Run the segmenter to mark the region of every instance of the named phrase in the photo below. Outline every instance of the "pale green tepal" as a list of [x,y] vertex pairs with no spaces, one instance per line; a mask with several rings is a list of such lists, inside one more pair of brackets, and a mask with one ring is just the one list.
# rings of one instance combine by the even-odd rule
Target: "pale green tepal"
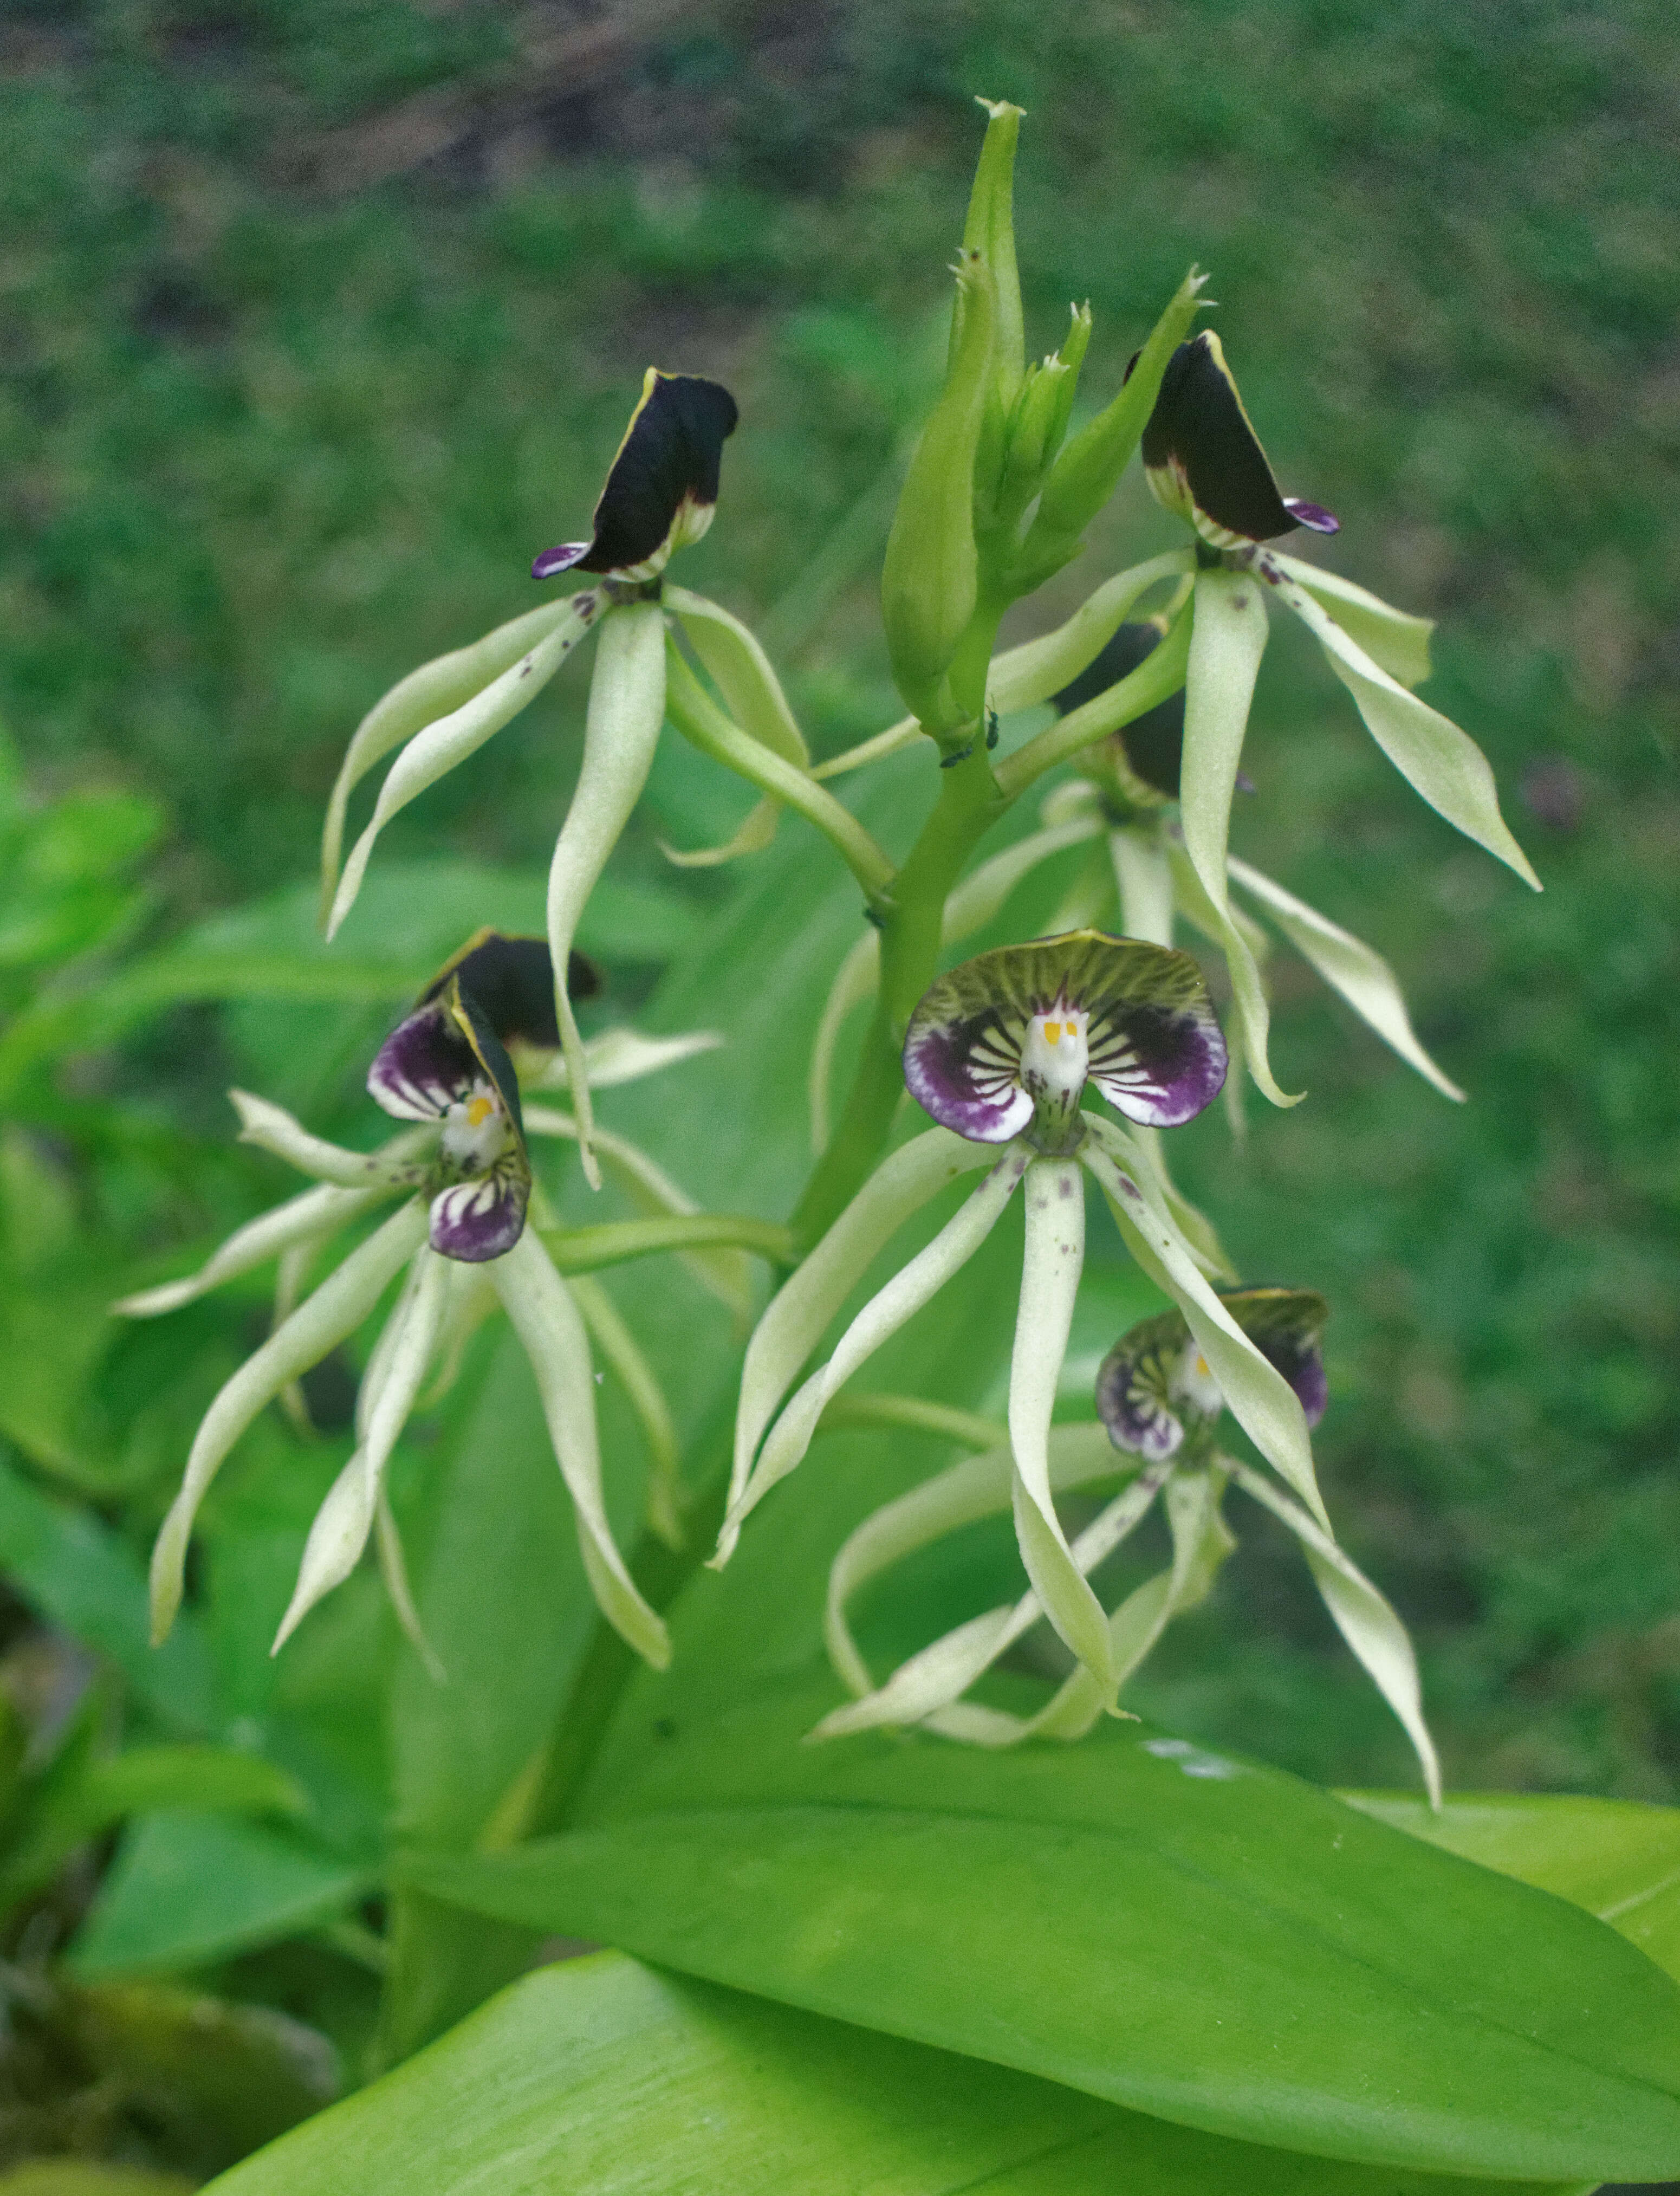
[[[1087,1577],[1134,1533],[1158,1501],[1165,1512],[1173,1548],[1169,1566],[1131,1590],[1107,1616],[1113,1663],[1122,1682],[1140,1666],[1172,1620],[1202,1602],[1236,1541],[1221,1512],[1224,1494],[1233,1484],[1281,1521],[1298,1540],[1327,1610],[1412,1741],[1432,1806],[1440,1806],[1440,1767],[1423,1713],[1416,1657],[1401,1618],[1324,1526],[1269,1478],[1215,1445],[1226,1396],[1182,1312],[1175,1310],[1143,1320],[1123,1335],[1105,1359],[1096,1382],[1097,1424],[1056,1425],[1048,1437],[1049,1487],[1059,1494],[1119,1478],[1122,1484],[1070,1546],[1075,1567]],[[1106,1702],[1094,1671],[1082,1662],[1035,1714],[1021,1715],[965,1696],[1046,1613],[1037,1589],[968,1620],[917,1651],[877,1684],[850,1627],[849,1608],[864,1587],[917,1552],[1011,1505],[1011,1446],[987,1443],[983,1424],[959,1435],[979,1451],[872,1514],[846,1540],[832,1565],[824,1626],[831,1661],[855,1698],[823,1718],[810,1737],[827,1740],[880,1727],[920,1727],[974,1745],[1007,1748],[1032,1737],[1077,1740],[1098,1721]],[[1323,1415],[1327,1393],[1320,1339],[1329,1307],[1314,1292],[1264,1287],[1221,1292],[1219,1299],[1244,1335],[1295,1393],[1310,1427]]]
[[[1085,1174],[1100,1187],[1127,1245],[1149,1277],[1178,1303],[1244,1430],[1326,1529],[1302,1404],[1285,1380],[1254,1346],[1208,1282],[1206,1255],[1179,1224],[1148,1136],[1193,1118],[1216,1095],[1226,1072],[1226,1049],[1201,974],[1186,953],[1086,929],[979,956],[935,982],[910,1019],[903,1054],[907,1086],[937,1126],[897,1150],[875,1170],[767,1309],[749,1344],[741,1387],[729,1505],[714,1563],[726,1562],[750,1511],[805,1458],[824,1409],[864,1362],[976,1254],[1020,1186],[1025,1205],[1025,1252],[1009,1379],[1010,1494],[1023,1559],[1041,1607],[1091,1678],[1101,1705],[1111,1705],[1122,1675],[1107,1621],[1056,1517],[1051,1471],[1051,1419],[1083,1263]],[[788,1396],[800,1369],[867,1266],[904,1221],[960,1176],[984,1166],[989,1170],[954,1218],[857,1314],[825,1362]],[[1128,1128],[1081,1107],[1088,1084],[1116,1107]]]
[[1198,563],[1191,600],[1179,614],[1189,621],[1181,807],[1184,846],[1230,967],[1242,1045],[1254,1080],[1275,1104],[1297,1102],[1278,1088],[1267,1060],[1268,1007],[1250,941],[1231,908],[1227,852],[1230,813],[1255,682],[1267,635],[1267,603],[1279,600],[1307,624],[1379,746],[1427,802],[1538,890],[1539,881],[1502,818],[1491,767],[1470,737],[1409,690],[1429,673],[1428,622],[1394,610],[1362,589],[1275,549],[1273,540],[1301,525],[1325,535],[1339,530],[1334,515],[1304,500],[1283,496],[1246,413],[1215,334],[1205,330],[1172,354],[1140,443],[1146,477],[1158,500],[1195,529]]

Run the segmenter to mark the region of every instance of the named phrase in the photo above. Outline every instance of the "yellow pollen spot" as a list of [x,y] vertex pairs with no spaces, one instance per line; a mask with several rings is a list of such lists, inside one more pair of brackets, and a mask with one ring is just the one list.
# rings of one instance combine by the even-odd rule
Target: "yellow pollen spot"
[[1059,1043],[1063,1025],[1059,1021],[1047,1021],[1044,1025],[1044,1033],[1047,1042],[1053,1047]]
[[474,1129],[479,1127],[494,1109],[494,1101],[488,1095],[480,1095],[469,1101],[466,1109],[469,1124]]
[[1197,1378],[1211,1378],[1210,1370],[1204,1355],[1198,1352],[1196,1362],[1195,1371]]

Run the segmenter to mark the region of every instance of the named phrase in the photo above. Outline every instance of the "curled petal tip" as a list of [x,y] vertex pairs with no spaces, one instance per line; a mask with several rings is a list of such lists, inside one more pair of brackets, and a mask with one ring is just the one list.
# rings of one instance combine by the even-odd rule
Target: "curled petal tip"
[[1339,532],[1339,521],[1336,515],[1324,507],[1299,498],[1284,497],[1284,506],[1297,525],[1325,535],[1331,535]]
[[544,552],[532,563],[531,574],[534,580],[541,581],[556,576],[578,564],[589,552],[592,543],[586,541],[559,544]]

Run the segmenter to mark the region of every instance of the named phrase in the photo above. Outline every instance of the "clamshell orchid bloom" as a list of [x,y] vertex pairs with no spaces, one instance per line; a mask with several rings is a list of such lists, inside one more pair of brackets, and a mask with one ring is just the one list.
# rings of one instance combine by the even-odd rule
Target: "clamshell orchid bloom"
[[[1233,1483],[1280,1519],[1298,1539],[1329,1613],[1412,1739],[1432,1802],[1439,1802],[1439,1768],[1423,1712],[1415,1656],[1400,1618],[1321,1523],[1267,1477],[1216,1446],[1226,1399],[1220,1381],[1184,1315],[1175,1309],[1139,1323],[1120,1338],[1103,1362],[1096,1384],[1097,1425],[1059,1425],[1049,1434],[1050,1480],[1056,1493],[1096,1488],[1121,1474],[1120,1486],[1071,1545],[1076,1566],[1087,1575],[1134,1534],[1158,1501],[1165,1511],[1173,1547],[1169,1566],[1134,1588],[1107,1616],[1113,1665],[1123,1682],[1137,1670],[1171,1621],[1204,1599],[1236,1541],[1222,1514],[1223,1494]],[[876,1683],[850,1628],[848,1608],[864,1586],[920,1549],[1011,1504],[1011,1450],[999,1442],[961,1461],[867,1518],[840,1548],[831,1570],[825,1627],[831,1660],[855,1698],[823,1719],[811,1736],[827,1740],[880,1726],[918,1726],[964,1742],[996,1748],[1034,1737],[1075,1740],[1091,1728],[1106,1703],[1088,1666],[1077,1667],[1036,1713],[1023,1717],[966,1696],[1046,1612],[1036,1588],[955,1627]],[[1321,1341],[1329,1307],[1318,1293],[1274,1286],[1221,1292],[1218,1301],[1244,1337],[1293,1393],[1309,1426],[1323,1417],[1327,1393]],[[983,1425],[968,1437],[977,1448],[985,1439]]]
[[[364,719],[349,747],[329,804],[322,846],[323,917],[330,938],[354,905],[379,833],[411,800],[476,750],[535,697],[586,632],[600,627],[587,706],[580,771],[550,864],[546,937],[553,967],[567,966],[586,902],[643,790],[667,715],[683,736],[754,785],[764,796],[730,845],[672,857],[705,864],[767,844],[781,806],[797,806],[829,836],[857,876],[870,904],[882,903],[893,868],[852,815],[810,777],[808,748],[764,650],[740,619],[704,598],[665,583],[668,559],[708,530],[719,496],[722,448],[739,416],[732,396],[717,382],[651,369],[596,506],[589,539],[557,545],[535,559],[534,577],[587,573],[595,584],[504,625],[479,642],[413,672]],[[555,1021],[570,1084],[585,1177],[599,1187],[589,1059],[563,986],[555,991]],[[356,785],[389,751],[401,744],[367,824],[339,870],[348,803]],[[667,631],[673,617],[722,698],[704,688]]]
[[[348,1575],[372,1535],[396,1612],[424,1656],[384,1484],[393,1449],[429,1383],[446,1384],[471,1330],[498,1303],[507,1314],[532,1363],[560,1470],[572,1498],[586,1569],[603,1613],[641,1655],[661,1664],[668,1652],[663,1626],[636,1591],[611,1535],[603,1508],[591,1331],[657,1431],[669,1422],[657,1385],[621,1321],[585,1277],[569,1286],[528,1219],[534,1190],[527,1131],[576,1137],[575,1122],[546,1107],[524,1110],[516,1055],[540,1088],[557,1065],[553,978],[546,942],[483,930],[468,940],[380,1048],[367,1075],[369,1093],[404,1129],[374,1153],[357,1153],[315,1137],[284,1109],[243,1091],[231,1094],[246,1140],[285,1158],[318,1185],[237,1231],[195,1276],[126,1298],[113,1308],[131,1317],[156,1316],[275,1257],[280,1259],[280,1313],[273,1333],[211,1403],[153,1552],[151,1583],[153,1638],[166,1637],[181,1603],[187,1547],[199,1506],[223,1460],[257,1414],[373,1315],[393,1280],[401,1285],[360,1384],[354,1452],[315,1519],[275,1650],[319,1599]],[[605,1081],[653,1072],[715,1039],[639,1040],[619,1031],[601,1042]],[[297,1302],[309,1265],[342,1230],[395,1201],[393,1211],[307,1296]],[[693,1207],[635,1147],[612,1140],[643,1204],[689,1212]],[[574,956],[568,980],[582,996],[598,985],[592,966]],[[656,1515],[672,1516],[667,1488],[651,1497]]]
[[1276,538],[1299,526],[1334,534],[1338,523],[1318,505],[1282,495],[1215,333],[1205,330],[1174,352],[1140,442],[1146,477],[1158,500],[1187,522],[1198,536],[1198,565],[1189,614],[1181,772],[1181,818],[1185,851],[1230,967],[1237,1014],[1253,1078],[1275,1104],[1296,1102],[1277,1086],[1267,1056],[1267,1007],[1251,944],[1231,906],[1227,858],[1230,812],[1256,677],[1267,639],[1267,602],[1280,601],[1308,626],[1378,745],[1424,800],[1461,831],[1494,854],[1538,890],[1539,881],[1502,818],[1491,767],[1468,734],[1409,691],[1429,675],[1429,621],[1399,612],[1365,590],[1277,549]]
[[[1046,822],[1064,825],[1095,800],[1106,830],[1122,928],[1131,935],[1172,944],[1177,920],[1186,922],[1215,947],[1224,948],[1228,925],[1211,904],[1187,854],[1173,805],[1179,797],[1186,706],[1181,692],[1098,743],[1079,757],[1077,766],[1089,785],[1060,788],[1046,804]],[[1260,871],[1227,852],[1226,877],[1248,906],[1232,904],[1229,926],[1240,931],[1256,965],[1263,1001],[1271,939],[1252,914],[1263,915],[1386,1043],[1446,1097],[1462,1101],[1463,1095],[1417,1040],[1398,979],[1382,956]],[[1146,660],[1160,643],[1165,621],[1123,623],[1082,673],[1051,699],[1064,717],[1096,700]],[[1239,1121],[1240,1086],[1234,1077],[1226,1089],[1234,1118]],[[1248,1026],[1239,1020],[1233,1055],[1248,1053]],[[1239,775],[1237,783],[1249,792],[1255,789]]]
[[[937,1125],[892,1153],[869,1180],[768,1308],[750,1343],[742,1384],[730,1501],[716,1562],[725,1561],[751,1509],[804,1458],[825,1407],[867,1359],[974,1255],[1023,1184],[1026,1236],[1009,1383],[1010,1492],[1023,1560],[1043,1609],[1109,1705],[1120,1681],[1106,1620],[1072,1553],[1054,1507],[1050,1472],[1050,1423],[1083,1263],[1085,1172],[1101,1187],[1129,1247],[1150,1277],[1178,1302],[1245,1428],[1284,1478],[1321,1515],[1305,1418],[1296,1394],[1244,1333],[1209,1284],[1202,1253],[1182,1228],[1146,1136],[1082,1107],[1088,1085],[1140,1132],[1190,1120],[1217,1095],[1227,1068],[1224,1043],[1198,968],[1186,953],[1087,929],[981,955],[936,981],[910,1018],[904,1048],[905,1084]],[[852,1320],[825,1361],[784,1401],[800,1368],[870,1262],[904,1220],[960,1175],[983,1167],[985,1177],[945,1225]]]

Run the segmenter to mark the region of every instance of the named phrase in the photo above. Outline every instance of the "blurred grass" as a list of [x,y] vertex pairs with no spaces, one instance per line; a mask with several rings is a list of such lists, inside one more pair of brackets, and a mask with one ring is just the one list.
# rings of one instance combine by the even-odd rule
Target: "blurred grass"
[[[719,374],[742,401],[719,523],[683,575],[776,631],[818,744],[832,749],[892,717],[869,579],[895,448],[927,372],[984,92],[1029,107],[1019,204],[1033,342],[1049,348],[1071,297],[1098,310],[1087,391],[1100,400],[1190,258],[1212,269],[1219,327],[1285,485],[1342,513],[1327,562],[1443,623],[1432,697],[1481,738],[1549,890],[1537,902],[1420,807],[1373,750],[1311,651],[1280,631],[1262,679],[1238,848],[1388,951],[1408,983],[1422,1034],[1473,1100],[1449,1109],[1284,964],[1279,1072],[1312,1099],[1232,1153],[1216,1121],[1186,1132],[1183,1167],[1250,1274],[1322,1286],[1336,1305],[1324,1473],[1348,1540],[1415,1623],[1453,1778],[1680,1797],[1680,1477],[1675,1470],[1680,1265],[1676,1243],[1676,580],[1680,578],[1680,176],[1673,164],[1680,38],[1655,3],[1106,0],[1059,14],[1017,0],[580,9],[309,0],[12,5],[0,26],[1,702],[43,786],[121,787],[162,798],[173,815],[159,931],[310,873],[321,806],[349,727],[391,679],[533,602],[529,557],[583,520],[645,363]],[[1198,1733],[1347,1782],[1406,1781],[1401,1744],[1342,1656],[1291,1555],[1257,1523],[1210,1609],[1169,1640],[1136,1702]],[[546,855],[574,767],[583,684],[572,678],[391,829],[388,860],[439,851],[520,866]],[[664,763],[621,874],[664,880],[653,830],[689,843],[719,835],[712,791],[678,760]],[[1082,563],[1030,612],[1046,622],[1117,560],[1167,536],[1133,478]],[[796,585],[842,528],[814,627]],[[166,1032],[126,1072],[180,1074]]]

